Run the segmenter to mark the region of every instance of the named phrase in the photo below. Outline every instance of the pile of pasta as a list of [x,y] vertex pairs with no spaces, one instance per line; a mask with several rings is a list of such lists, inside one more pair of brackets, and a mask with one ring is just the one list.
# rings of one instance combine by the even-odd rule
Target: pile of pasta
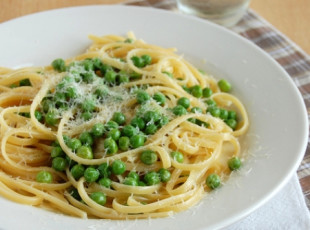
[[[85,53],[67,60],[57,59],[50,66],[15,69],[0,68],[0,195],[13,201],[83,218],[131,219],[164,217],[187,209],[198,203],[206,193],[210,192],[229,177],[233,168],[227,163],[231,158],[240,159],[240,145],[239,138],[245,134],[249,125],[247,113],[239,99],[220,87],[217,80],[190,64],[172,48],[167,49],[146,43],[130,34],[126,37],[110,35],[102,37],[91,35],[92,44]],[[210,175],[217,176],[216,184],[212,186],[208,180]]]

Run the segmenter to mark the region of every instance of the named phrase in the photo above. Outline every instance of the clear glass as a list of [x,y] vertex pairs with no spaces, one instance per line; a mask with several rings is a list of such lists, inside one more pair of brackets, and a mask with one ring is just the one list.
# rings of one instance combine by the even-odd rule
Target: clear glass
[[177,0],[177,4],[180,11],[188,14],[195,15],[200,17],[205,18],[218,24],[228,27],[230,27],[238,23],[243,16],[249,6],[250,0]]

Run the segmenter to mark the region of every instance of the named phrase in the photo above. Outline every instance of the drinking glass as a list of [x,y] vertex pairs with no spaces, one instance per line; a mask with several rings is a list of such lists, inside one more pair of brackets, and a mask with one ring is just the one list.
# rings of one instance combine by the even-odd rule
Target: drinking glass
[[189,14],[198,16],[209,20],[226,27],[230,27],[238,23],[246,11],[249,5],[250,0],[177,0],[177,4],[180,11]]

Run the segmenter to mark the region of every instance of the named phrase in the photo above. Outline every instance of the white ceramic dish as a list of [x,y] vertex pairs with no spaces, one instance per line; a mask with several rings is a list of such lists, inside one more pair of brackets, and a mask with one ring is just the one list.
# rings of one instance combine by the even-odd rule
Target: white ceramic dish
[[248,111],[251,123],[250,129],[243,147],[244,152],[248,157],[242,170],[234,175],[222,188],[206,196],[200,204],[190,210],[177,214],[171,218],[130,221],[84,220],[53,213],[40,209],[19,204],[0,198],[1,229],[7,230],[18,229],[44,229],[49,230],[62,228],[67,230],[104,229],[120,229],[149,230],[168,229],[188,230],[215,229],[226,226],[244,217],[267,201],[283,187],[297,168],[303,156],[306,146],[308,134],[308,123],[304,103],[292,80],[278,64],[266,54],[249,42],[225,29],[202,20],[165,11],[139,7],[113,6],[91,6],[87,7],[69,8],[35,14],[0,24],[0,66],[17,67],[27,65],[47,65],[54,59],[59,57],[66,58],[83,52],[90,43],[86,36],[91,33],[99,35],[114,34],[125,35],[129,30],[134,31],[137,37],[143,39],[147,42],[166,47],[177,47],[179,52],[198,67],[229,80],[234,87],[233,93],[243,101]]

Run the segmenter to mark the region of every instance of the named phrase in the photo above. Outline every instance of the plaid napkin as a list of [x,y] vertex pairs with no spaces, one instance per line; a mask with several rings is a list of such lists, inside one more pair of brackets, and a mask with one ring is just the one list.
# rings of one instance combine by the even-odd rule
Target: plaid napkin
[[[310,113],[310,57],[298,46],[252,10],[250,8],[240,22],[230,29],[246,38],[254,43],[271,56],[283,67],[292,78],[300,91],[305,102],[309,115]],[[297,171],[300,184],[301,184],[306,203],[310,211],[310,143],[308,140],[308,146],[303,160]],[[146,6],[170,10],[177,11],[175,0],[130,0],[124,2],[128,5]]]

